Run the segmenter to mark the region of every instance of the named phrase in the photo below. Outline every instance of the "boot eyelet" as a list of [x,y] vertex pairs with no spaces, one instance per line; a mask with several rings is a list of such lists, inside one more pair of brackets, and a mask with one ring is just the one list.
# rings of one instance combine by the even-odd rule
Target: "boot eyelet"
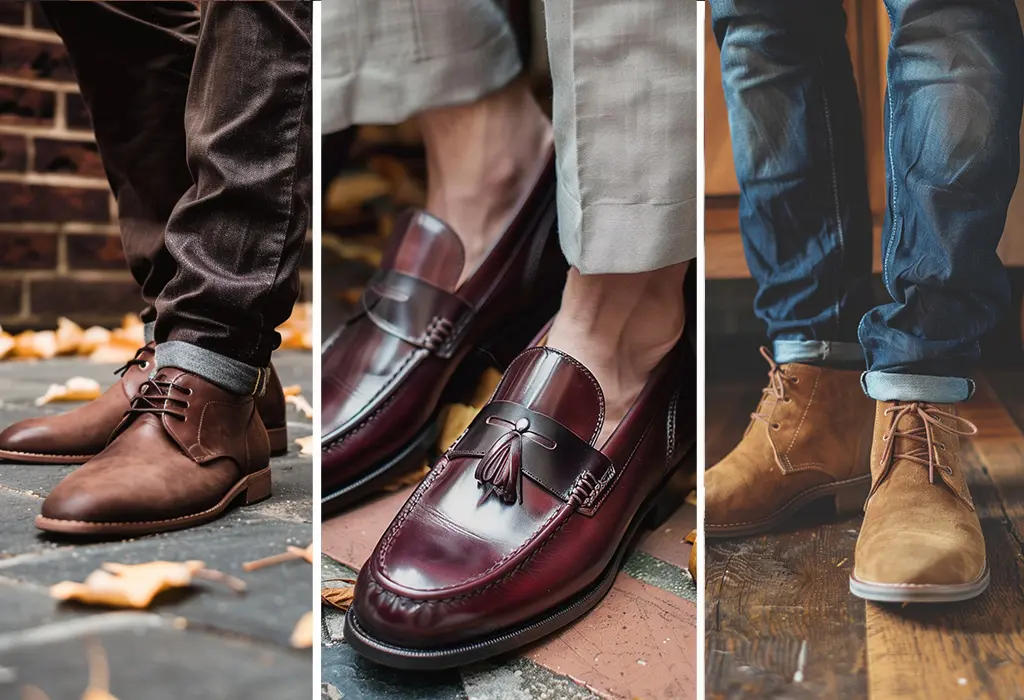
[[149,365],[149,361],[143,361],[140,366],[141,369],[144,370],[148,369]]
[[186,395],[190,396],[194,393],[192,388],[186,388]]
[[936,444],[937,449],[944,451],[946,450],[946,446],[943,444]]
[[791,379],[792,383],[797,384],[800,382],[800,378],[798,377],[794,377]]
[[778,431],[781,427],[779,423],[773,423],[771,426],[772,429]]
[[793,402],[793,399],[790,397],[786,397],[783,401],[784,403],[789,404]]

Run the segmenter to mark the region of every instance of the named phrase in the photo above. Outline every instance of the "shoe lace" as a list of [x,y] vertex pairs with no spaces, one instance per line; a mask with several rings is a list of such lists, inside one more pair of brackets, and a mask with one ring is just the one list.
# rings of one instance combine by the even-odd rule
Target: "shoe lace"
[[[762,421],[773,429],[778,429],[778,424],[771,423],[771,411],[779,401],[787,401],[786,392],[786,383],[797,383],[799,378],[786,375],[782,367],[775,362],[769,350],[765,347],[760,347],[760,354],[769,363],[769,383],[762,391],[761,412],[756,411],[750,414],[751,419]],[[775,399],[767,404],[764,399]]]
[[115,370],[114,371],[114,375],[119,375],[123,377],[133,366],[138,366],[145,370],[149,364],[149,359],[140,359],[142,354],[147,350],[146,346],[137,350],[133,359],[129,360],[123,365]]
[[171,388],[176,389],[188,396],[193,393],[192,389],[176,384],[172,381],[148,380],[142,384],[131,402],[131,407],[126,411],[125,416],[147,414],[168,415],[181,420],[187,419],[184,412],[190,405],[188,400],[171,394]]
[[[979,428],[971,422],[950,412],[944,411],[929,403],[911,402],[897,404],[884,410],[884,415],[896,414],[889,428],[882,436],[885,446],[880,459],[880,465],[885,466],[882,475],[877,479],[872,494],[887,477],[896,462],[902,460],[928,467],[929,484],[934,484],[936,469],[949,475],[953,475],[953,469],[938,462],[936,458],[937,451],[946,451],[946,444],[936,441],[938,430],[950,435],[968,437],[977,434]],[[898,429],[901,420],[907,415],[915,415],[920,419],[920,423],[908,429]],[[902,453],[897,453],[895,446],[897,439],[904,440]],[[941,422],[942,418],[953,421],[953,426]]]

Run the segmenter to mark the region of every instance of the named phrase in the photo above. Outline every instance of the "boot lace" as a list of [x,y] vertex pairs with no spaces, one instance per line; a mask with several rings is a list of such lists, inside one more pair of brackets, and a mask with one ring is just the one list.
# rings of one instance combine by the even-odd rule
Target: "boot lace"
[[147,414],[168,415],[184,421],[186,417],[184,411],[189,408],[189,400],[171,394],[171,388],[176,389],[187,396],[191,396],[193,392],[191,388],[184,387],[171,381],[148,380],[141,385],[137,394],[133,397],[130,408],[126,411],[125,416]]
[[[928,468],[929,483],[934,485],[936,469],[949,475],[953,474],[953,468],[940,464],[936,459],[936,453],[947,449],[945,444],[937,440],[937,431],[956,436],[969,437],[977,434],[978,428],[970,421],[927,403],[912,402],[897,404],[884,410],[884,415],[896,414],[889,428],[882,436],[885,446],[879,462],[884,466],[884,471],[877,481],[872,492],[884,481],[897,461],[905,460]],[[921,423],[909,429],[901,430],[896,427],[906,415],[914,415],[920,418]],[[897,439],[908,441],[911,445],[903,444],[903,452],[897,454],[895,447]],[[940,421],[941,417],[952,421],[954,425],[948,425]]]
[[[771,423],[771,411],[777,403],[781,401],[787,403],[792,400],[786,396],[786,383],[799,383],[799,378],[786,375],[784,370],[775,362],[767,347],[760,347],[760,354],[769,363],[769,384],[762,391],[761,412],[756,411],[750,414],[751,419],[762,421],[773,430],[779,430],[779,423]],[[770,402],[766,402],[765,399],[774,399]]]
[[147,359],[140,359],[141,356],[147,348],[144,347],[137,350],[133,359],[129,360],[123,365],[114,371],[114,375],[119,375],[123,377],[133,366],[138,366],[146,370],[151,362]]

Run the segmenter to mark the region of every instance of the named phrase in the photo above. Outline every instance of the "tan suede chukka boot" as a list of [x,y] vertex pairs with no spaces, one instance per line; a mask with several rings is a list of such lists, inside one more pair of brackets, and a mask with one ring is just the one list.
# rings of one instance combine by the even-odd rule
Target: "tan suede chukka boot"
[[855,552],[855,565],[851,580],[851,592],[861,598],[881,602],[956,602],[980,595],[989,585],[989,573],[980,521],[963,476],[960,458],[961,437],[975,435],[977,427],[956,415],[954,405],[917,402],[881,402],[877,402],[871,465],[873,483]]
[[859,372],[795,363],[777,365],[764,347],[761,352],[770,365],[769,383],[741,441],[725,458],[705,473],[706,514],[704,531],[709,538],[750,535],[776,528],[807,504],[821,498],[834,498],[837,513],[861,511],[870,486],[869,459],[872,421],[871,400],[865,396],[859,382]]

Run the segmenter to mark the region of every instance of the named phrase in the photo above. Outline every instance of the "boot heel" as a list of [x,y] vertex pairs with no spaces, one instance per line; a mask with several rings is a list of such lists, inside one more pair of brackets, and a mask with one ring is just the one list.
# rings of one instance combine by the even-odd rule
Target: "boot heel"
[[272,490],[272,486],[271,471],[269,467],[250,475],[245,494],[245,505],[251,505],[259,502],[271,496]]
[[288,440],[287,427],[284,426],[275,428],[267,428],[268,435],[270,444],[271,456],[279,456],[287,453],[289,448]]
[[857,514],[862,512],[871,486],[871,476],[864,476],[839,486],[834,493],[835,510],[837,515]]

